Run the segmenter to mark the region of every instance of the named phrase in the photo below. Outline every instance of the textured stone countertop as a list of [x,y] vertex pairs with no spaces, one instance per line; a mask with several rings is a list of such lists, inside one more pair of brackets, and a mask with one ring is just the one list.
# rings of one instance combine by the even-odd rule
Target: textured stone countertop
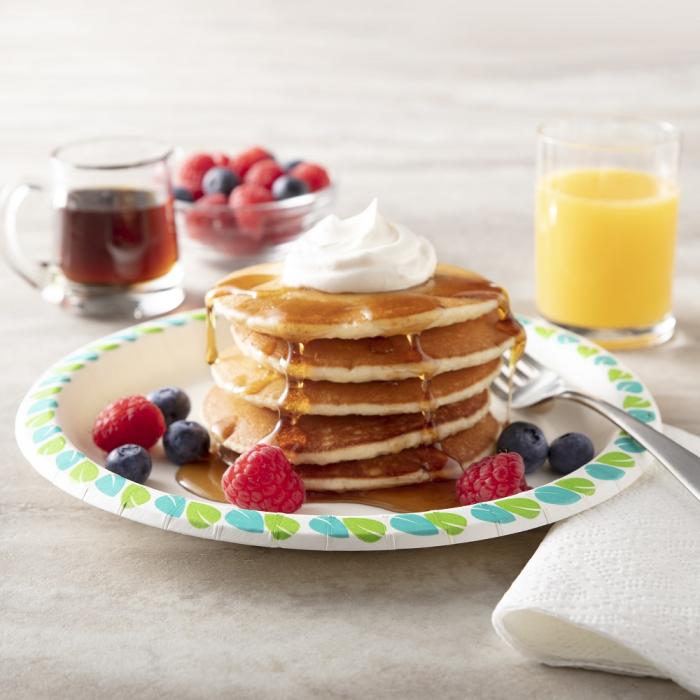
[[[441,257],[474,268],[509,287],[515,308],[533,311],[532,237],[533,135],[536,123],[553,115],[586,111],[642,114],[676,121],[685,133],[682,204],[675,308],[681,325],[675,340],[660,349],[626,354],[625,361],[648,382],[667,421],[698,433],[700,258],[700,58],[696,34],[700,10],[696,0],[668,1],[659,9],[638,0],[576,4],[545,2],[357,2],[346,3],[216,0],[190,4],[4,0],[0,8],[0,184],[25,175],[47,175],[45,156],[52,146],[83,135],[127,131],[156,134],[186,147],[237,147],[259,142],[290,156],[303,155],[331,165],[341,176],[340,212],[351,214],[377,195],[385,213],[434,238]],[[0,266],[0,364],[2,373],[0,451],[0,695],[9,698],[202,698],[206,697],[319,698],[681,698],[689,695],[669,682],[537,666],[507,649],[490,628],[491,610],[546,534],[544,530],[454,547],[387,553],[331,554],[258,549],[164,533],[92,508],[56,489],[32,470],[15,447],[12,426],[18,401],[36,375],[69,350],[126,324],[75,319],[44,303],[4,266]],[[188,261],[188,303],[199,306],[203,289],[222,273]]]

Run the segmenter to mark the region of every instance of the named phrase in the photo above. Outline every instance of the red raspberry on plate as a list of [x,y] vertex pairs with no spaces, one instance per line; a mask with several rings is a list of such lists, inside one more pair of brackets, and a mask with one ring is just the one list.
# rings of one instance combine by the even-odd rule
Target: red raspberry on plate
[[206,172],[216,165],[211,155],[204,153],[195,153],[186,158],[181,165],[177,177],[178,184],[185,187],[195,194],[202,191],[202,180]]
[[330,185],[330,179],[326,170],[318,164],[303,162],[290,169],[289,175],[305,182],[309,187],[309,192],[314,192],[322,189]]
[[498,498],[510,496],[521,492],[524,481],[524,464],[521,456],[514,452],[504,452],[486,457],[470,465],[456,483],[456,487],[458,500],[461,505],[469,505]]
[[274,201],[271,193],[262,186],[249,183],[243,183],[234,189],[230,196],[229,203],[234,209],[237,222],[243,231],[257,235],[261,234],[264,226],[266,213],[255,209],[254,205]]
[[222,488],[228,501],[242,508],[276,512],[291,513],[297,511],[305,501],[305,492],[303,482],[279,447],[263,444],[259,444],[243,454],[224,472],[221,482]]
[[257,162],[247,172],[244,180],[247,183],[258,185],[270,190],[274,181],[280,176],[284,174],[283,169],[272,159],[268,158]]
[[107,452],[126,444],[135,444],[149,450],[160,438],[165,430],[165,423],[164,418],[159,408],[142,396],[136,395],[122,398],[108,405],[100,411],[93,424],[92,433],[93,440],[96,445]]
[[233,168],[238,174],[239,176],[243,178],[252,166],[259,161],[273,158],[272,154],[260,147],[256,146],[249,149],[241,153],[234,158],[232,162]]

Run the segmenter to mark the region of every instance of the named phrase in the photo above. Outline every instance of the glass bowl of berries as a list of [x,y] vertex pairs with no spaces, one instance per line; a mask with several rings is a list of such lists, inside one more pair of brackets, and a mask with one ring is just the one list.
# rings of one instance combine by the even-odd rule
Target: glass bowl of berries
[[279,163],[267,149],[252,147],[233,157],[223,153],[196,152],[183,158],[176,170],[174,188],[176,225],[183,243],[196,248],[211,261],[222,261],[229,265],[233,259],[245,265],[275,258],[280,254],[278,247],[292,240],[331,212],[335,201],[336,187],[327,170],[318,164],[301,160]]

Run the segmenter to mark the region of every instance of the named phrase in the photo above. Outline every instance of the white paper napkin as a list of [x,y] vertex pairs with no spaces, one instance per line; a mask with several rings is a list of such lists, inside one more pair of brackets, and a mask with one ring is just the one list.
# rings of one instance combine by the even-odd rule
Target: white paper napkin
[[[497,633],[516,650],[533,659],[550,665],[573,666],[627,674],[669,678],[690,691],[700,695],[700,504],[659,464],[655,462],[638,482],[614,498],[553,527],[544,541],[494,610],[492,621]],[[700,455],[700,438],[679,429],[666,427],[667,434]]]

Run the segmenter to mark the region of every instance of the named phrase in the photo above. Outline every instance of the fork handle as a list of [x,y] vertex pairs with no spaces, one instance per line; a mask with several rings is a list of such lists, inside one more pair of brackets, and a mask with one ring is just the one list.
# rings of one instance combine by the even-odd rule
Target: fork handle
[[587,406],[598,412],[623,429],[669,470],[696,498],[700,501],[700,458],[663,434],[620,409],[603,400],[598,399],[573,391],[565,391],[558,397],[570,399]]

